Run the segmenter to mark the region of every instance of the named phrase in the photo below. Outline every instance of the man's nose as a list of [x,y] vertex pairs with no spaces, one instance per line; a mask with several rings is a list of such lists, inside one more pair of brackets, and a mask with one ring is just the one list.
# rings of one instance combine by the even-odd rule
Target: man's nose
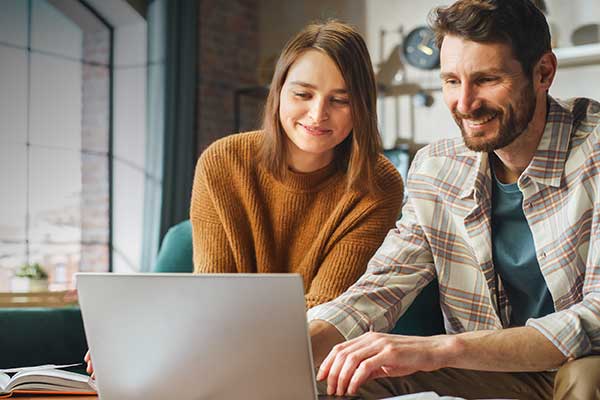
[[481,102],[479,98],[477,89],[471,85],[467,84],[463,84],[460,89],[460,91],[456,109],[459,113],[464,114],[469,114],[481,107]]

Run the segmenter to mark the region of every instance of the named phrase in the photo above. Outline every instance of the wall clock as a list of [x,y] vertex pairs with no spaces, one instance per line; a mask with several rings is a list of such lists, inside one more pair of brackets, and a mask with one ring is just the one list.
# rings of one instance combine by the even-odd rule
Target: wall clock
[[435,43],[435,35],[429,28],[425,26],[414,28],[405,38],[403,44],[403,52],[405,60],[412,66],[420,69],[431,70],[439,67],[439,50]]

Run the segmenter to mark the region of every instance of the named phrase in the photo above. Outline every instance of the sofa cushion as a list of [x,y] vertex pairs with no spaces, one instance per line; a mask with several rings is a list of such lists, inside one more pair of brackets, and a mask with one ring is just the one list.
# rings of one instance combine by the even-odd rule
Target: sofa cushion
[[175,272],[193,272],[193,255],[192,232],[190,220],[186,220],[171,227],[167,232],[163,240],[158,253],[156,262],[152,272],[172,273]]
[[55,308],[0,308],[0,368],[5,368],[46,364],[61,364],[82,363],[87,347],[80,310],[77,306]]

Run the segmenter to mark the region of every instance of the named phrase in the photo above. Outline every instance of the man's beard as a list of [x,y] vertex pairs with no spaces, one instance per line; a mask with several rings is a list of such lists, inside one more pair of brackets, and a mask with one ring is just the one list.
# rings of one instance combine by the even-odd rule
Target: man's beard
[[[516,105],[516,111],[510,103],[505,113],[499,109],[495,109],[488,107],[484,104],[472,114],[461,114],[457,110],[453,110],[453,117],[461,131],[465,145],[468,149],[478,152],[491,152],[495,150],[500,149],[510,144],[526,130],[533,117],[536,106],[536,100],[531,80],[522,91]],[[483,120],[495,114],[499,122],[498,134],[492,138],[484,142],[471,137],[466,133],[462,120],[466,119]]]

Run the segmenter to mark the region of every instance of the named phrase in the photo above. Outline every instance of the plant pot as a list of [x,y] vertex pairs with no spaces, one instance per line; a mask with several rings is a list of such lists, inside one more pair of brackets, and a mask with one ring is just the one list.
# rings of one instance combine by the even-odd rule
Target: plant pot
[[24,277],[13,277],[11,281],[11,292],[42,292],[48,290],[48,279],[32,279]]

